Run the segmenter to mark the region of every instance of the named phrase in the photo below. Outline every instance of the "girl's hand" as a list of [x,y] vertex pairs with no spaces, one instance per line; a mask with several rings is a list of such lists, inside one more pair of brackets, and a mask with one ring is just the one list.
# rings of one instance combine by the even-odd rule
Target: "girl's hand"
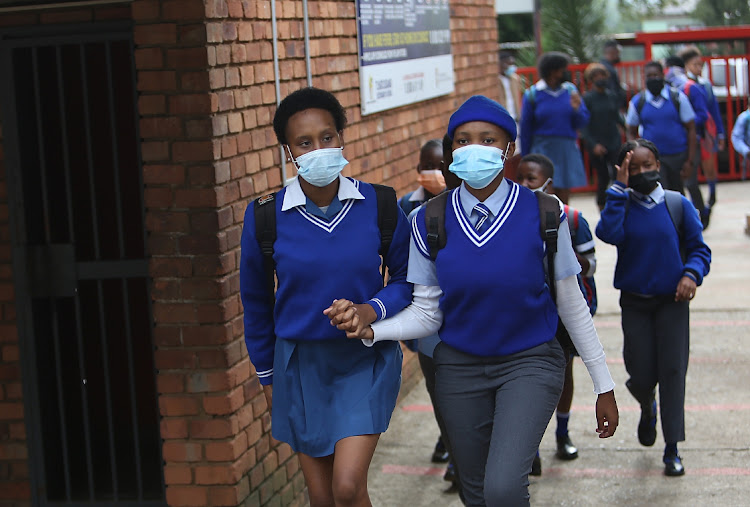
[[363,333],[364,329],[377,319],[377,315],[372,307],[368,304],[354,304],[351,300],[339,299],[333,302],[331,306],[322,312],[329,317],[331,325],[346,332],[348,337],[357,338]]
[[595,432],[599,433],[599,438],[607,438],[614,435],[619,422],[619,414],[613,390],[598,395],[596,406],[596,415],[598,426]]
[[578,111],[581,105],[582,100],[580,94],[576,93],[571,93],[570,98],[570,104],[574,111]]
[[684,301],[689,301],[693,299],[695,295],[697,286],[694,280],[688,276],[683,276],[679,282],[676,290],[675,297],[675,302]]
[[626,154],[621,166],[615,165],[616,171],[616,180],[622,183],[626,186],[628,186],[629,176],[629,167],[630,161],[632,157],[633,152],[631,151]]

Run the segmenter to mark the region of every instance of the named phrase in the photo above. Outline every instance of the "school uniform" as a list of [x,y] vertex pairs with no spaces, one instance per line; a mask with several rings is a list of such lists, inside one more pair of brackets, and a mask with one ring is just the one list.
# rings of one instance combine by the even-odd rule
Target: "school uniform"
[[589,120],[589,112],[583,100],[577,111],[573,109],[570,103],[572,83],[566,83],[555,90],[551,90],[543,79],[534,85],[533,100],[531,92],[525,93],[523,100],[520,133],[522,156],[532,153],[543,154],[552,160],[555,168],[555,186],[563,190],[586,185],[587,181],[582,158],[577,143],[577,131],[585,126]]
[[[429,254],[424,207],[413,217],[408,280],[415,284],[415,305],[418,293],[426,295],[427,307],[434,304],[440,339],[433,356],[436,367],[436,398],[450,438],[466,504],[470,506],[528,504],[528,475],[535,454],[562,391],[566,357],[555,336],[559,314],[545,280],[544,243],[541,239],[537,198],[532,192],[508,180],[503,180],[495,192],[483,203],[490,212],[478,232],[475,228],[483,218],[473,210],[479,203],[463,184],[450,193],[445,215],[446,244],[432,261]],[[574,278],[581,269],[573,251],[565,214],[561,211],[555,269],[556,280],[572,280],[579,311],[591,320]],[[432,315],[430,310],[410,314],[408,309],[394,317],[372,325],[375,339],[398,339],[409,331],[420,314]],[[606,366],[601,344],[596,340],[598,348],[586,346],[582,352],[598,393],[608,392],[614,386]]]
[[[596,90],[590,90],[584,94],[583,99],[590,114],[590,121],[581,131],[582,137],[589,151],[591,163],[597,172],[597,205],[604,207],[605,193],[614,174],[614,168],[621,143],[621,135],[617,125],[623,126],[624,122],[620,112],[619,97],[609,89],[605,89],[603,93]],[[596,156],[592,150],[599,143],[607,149],[607,153],[603,156]]]
[[744,180],[747,172],[748,162],[748,155],[750,152],[750,110],[745,110],[736,119],[731,135],[732,144],[737,153],[743,157],[742,166],[742,179]]
[[[670,88],[665,85],[658,96],[654,96],[649,90],[643,90],[635,95],[630,102],[625,122],[628,127],[642,127],[641,137],[649,140],[654,143],[659,151],[661,166],[661,178],[665,188],[683,193],[683,184],[680,172],[688,156],[688,144],[687,133],[684,124],[695,120],[695,113],[686,95],[678,91],[679,109],[675,107],[670,96]],[[639,115],[637,108],[641,94],[645,94],[646,101]]]
[[332,454],[337,441],[348,436],[381,433],[386,430],[396,401],[400,384],[401,350],[397,343],[385,343],[369,349],[358,340],[348,340],[344,332],[333,327],[323,311],[334,299],[341,298],[371,304],[379,320],[398,312],[411,301],[412,286],[406,280],[409,232],[407,219],[401,212],[385,262],[390,274],[389,284],[384,289],[380,268],[380,233],[377,221],[377,203],[373,187],[366,183],[339,176],[339,190],[332,203],[322,210],[305,196],[297,180],[277,194],[275,202],[277,233],[274,249],[278,286],[275,306],[271,309],[261,253],[256,237],[253,205],[247,207],[241,242],[240,288],[244,310],[245,340],[250,358],[263,385],[273,384],[272,436],[278,440],[288,442],[295,451],[318,457]]
[[[627,385],[634,397],[644,406],[649,406],[658,383],[663,435],[666,443],[676,443],[685,440],[684,408],[685,386],[689,352],[689,301],[673,301],[678,284],[682,276],[690,276],[699,287],[709,270],[712,252],[702,239],[702,227],[697,213],[686,198],[682,197],[682,241],[680,241],[665,201],[663,188],[659,185],[648,195],[626,190],[625,185],[616,181],[608,191],[607,202],[596,230],[597,236],[604,241],[617,246],[618,256],[613,285],[621,291],[622,325],[624,337],[623,355],[630,378]],[[681,245],[686,254],[684,262],[680,251]]]
[[407,216],[414,210],[433,197],[435,196],[429,192],[424,187],[420,186],[417,189],[404,195],[399,201],[399,205]]

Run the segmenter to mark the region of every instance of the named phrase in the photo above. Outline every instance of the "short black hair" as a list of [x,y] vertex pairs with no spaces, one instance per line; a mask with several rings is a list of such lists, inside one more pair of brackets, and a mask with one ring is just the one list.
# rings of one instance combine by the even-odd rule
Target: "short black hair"
[[675,55],[670,55],[665,59],[665,63],[666,67],[677,67],[684,68],[685,66],[684,59],[679,56]]
[[536,163],[541,167],[543,176],[547,178],[554,178],[554,166],[553,162],[549,158],[544,155],[535,153],[532,153],[525,156],[521,159],[520,163]]
[[654,155],[656,160],[659,161],[659,151],[654,143],[646,139],[640,138],[628,141],[622,145],[617,158],[617,164],[621,165],[629,152],[639,147],[642,147],[650,150]]
[[655,60],[651,60],[644,65],[644,70],[647,68],[651,67],[658,68],[663,75],[664,69],[661,63]]
[[616,40],[612,39],[606,40],[603,46],[605,49],[614,48],[619,48],[619,44]]
[[682,62],[687,62],[697,57],[701,57],[702,55],[700,51],[697,47],[693,46],[688,46],[681,50],[677,55],[684,61]]
[[283,99],[279,105],[274,116],[273,123],[273,129],[280,144],[288,144],[285,131],[289,118],[298,112],[313,108],[326,110],[331,114],[334,120],[337,132],[343,130],[347,122],[345,110],[336,97],[328,91],[312,87],[307,87],[295,91]]
[[423,145],[420,150],[420,153],[426,151],[430,149],[438,148],[442,149],[443,147],[443,141],[440,139],[431,139],[426,142]]
[[570,62],[570,58],[565,54],[560,52],[553,51],[545,53],[539,58],[538,65],[538,71],[541,78],[546,80],[549,75],[556,70],[564,68],[568,66]]
[[514,55],[511,51],[505,50],[500,50],[499,53],[499,59],[502,60],[506,60],[512,57],[514,57]]

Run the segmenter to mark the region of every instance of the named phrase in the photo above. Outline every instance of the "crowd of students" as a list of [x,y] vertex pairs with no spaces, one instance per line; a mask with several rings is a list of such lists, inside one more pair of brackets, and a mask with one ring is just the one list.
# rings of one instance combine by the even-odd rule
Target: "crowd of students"
[[[580,131],[607,182],[597,197],[602,214],[595,235],[618,248],[614,287],[620,290],[627,388],[642,407],[637,437],[642,445],[654,445],[659,412],[665,444],[664,471],[669,477],[685,474],[676,445],[685,439],[684,406],[689,337],[689,303],[710,267],[711,253],[702,236],[709,212],[697,213],[691,178],[701,163],[696,144],[711,135],[706,86],[695,81],[680,91],[665,86],[661,64],[648,63],[646,89],[631,99],[625,121],[617,119],[623,97],[609,87],[611,69],[596,63],[585,74],[594,87],[582,97],[568,81],[566,55],[554,53],[540,57],[540,79],[510,110],[484,96],[472,96],[447,118],[445,138],[427,141],[418,154],[417,176],[420,186],[397,202],[393,189],[343,177],[346,116],[334,94],[310,87],[290,93],[280,104],[273,120],[276,137],[299,174],[292,184],[249,205],[242,234],[240,276],[246,344],[271,410],[273,438],[289,443],[298,454],[312,506],[370,506],[366,475],[380,435],[387,429],[399,390],[403,340],[416,349],[441,434],[431,459],[449,463],[447,476],[467,506],[529,505],[528,474],[541,474],[538,446],[555,411],[558,458],[570,460],[579,456],[567,430],[572,397],[572,357],[579,355],[592,380],[596,401],[597,432],[602,439],[615,435],[619,418],[613,383],[592,318],[596,310],[594,237],[581,212],[567,206],[569,192],[585,176],[576,141]],[[513,88],[512,61],[500,55],[503,90]],[[506,177],[507,160],[520,150],[517,182]],[[634,138],[621,146],[613,140],[619,124]],[[705,116],[699,122],[690,94],[703,98]],[[683,172],[693,202],[680,194]],[[507,104],[514,94],[500,93]]]

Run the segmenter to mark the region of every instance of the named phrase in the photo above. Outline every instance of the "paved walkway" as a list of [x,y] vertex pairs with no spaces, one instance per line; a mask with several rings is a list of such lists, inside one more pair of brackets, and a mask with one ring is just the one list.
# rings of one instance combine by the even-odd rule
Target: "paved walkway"
[[[611,285],[616,257],[616,248],[597,242],[599,310],[595,322],[606,351],[610,368],[617,384],[616,393],[620,410],[620,427],[614,438],[600,441],[595,434],[594,403],[591,382],[580,360],[575,365],[575,396],[570,425],[571,438],[579,449],[579,458],[571,463],[555,459],[554,420],[542,442],[543,477],[531,478],[531,500],[534,505],[723,506],[750,505],[750,322],[750,236],[744,235],[745,215],[750,213],[750,181],[719,184],[718,201],[705,239],[713,251],[713,266],[691,307],[691,355],[687,389],[686,424],[687,440],[680,447],[687,474],[680,478],[663,477],[661,428],[655,447],[641,447],[635,437],[640,408],[623,386],[627,376],[622,362],[618,294]],[[443,468],[433,466],[429,460],[438,432],[422,380],[396,409],[388,432],[382,436],[369,475],[372,502],[375,507],[405,506],[456,507],[462,505],[455,494],[443,493],[448,483],[442,481]],[[582,211],[594,228],[599,218],[592,195],[574,195],[571,205]]]

